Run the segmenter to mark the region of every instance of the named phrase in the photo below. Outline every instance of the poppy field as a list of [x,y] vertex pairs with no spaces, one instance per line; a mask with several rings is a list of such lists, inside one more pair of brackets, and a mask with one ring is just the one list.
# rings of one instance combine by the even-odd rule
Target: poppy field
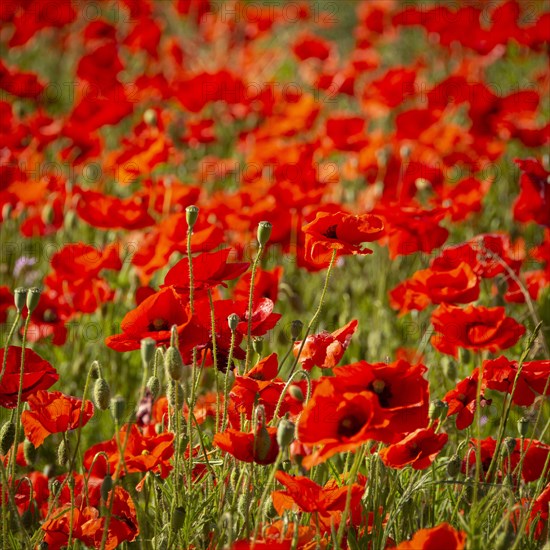
[[287,550],[301,549],[402,550],[550,550],[550,1],[544,0],[3,0],[0,6],[0,549]]

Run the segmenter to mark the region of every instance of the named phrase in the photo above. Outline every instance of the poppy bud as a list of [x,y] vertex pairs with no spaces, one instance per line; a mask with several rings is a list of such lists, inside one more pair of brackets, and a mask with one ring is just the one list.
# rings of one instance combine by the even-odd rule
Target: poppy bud
[[272,228],[272,224],[267,221],[263,221],[259,223],[257,233],[257,240],[261,248],[268,242],[271,235]]
[[504,444],[502,448],[502,453],[505,457],[513,452],[517,445],[517,442],[515,438],[508,437],[504,439]]
[[174,347],[170,346],[167,350],[164,357],[164,362],[166,371],[169,377],[173,380],[179,380],[183,377],[184,373],[184,367],[182,358],[180,353],[178,349]]
[[257,460],[262,461],[267,457],[271,448],[271,439],[268,431],[265,426],[262,426],[256,433],[254,441],[254,455]]
[[441,400],[435,400],[430,403],[429,410],[429,418],[432,420],[437,420],[446,418],[448,409],[448,404]]
[[263,348],[263,344],[264,340],[262,337],[258,337],[253,339],[253,348],[255,352],[259,355],[261,355]]
[[147,383],[147,386],[154,400],[157,398],[160,393],[161,387],[160,381],[158,377],[153,375],[149,379]]
[[47,542],[43,541],[38,545],[39,550],[48,550],[49,548],[49,546]]
[[25,510],[21,516],[22,525],[26,528],[24,529],[30,529],[33,525],[34,522],[36,518],[35,510],[34,507],[31,501],[31,505]]
[[443,370],[444,374],[449,380],[454,382],[456,380],[457,376],[457,369],[456,364],[447,358],[446,357],[446,362],[443,363]]
[[35,461],[37,456],[37,450],[33,443],[27,439],[25,439],[23,447],[24,458],[28,465],[32,465]]
[[277,432],[277,443],[281,449],[285,449],[290,446],[294,439],[295,435],[295,424],[289,420],[285,417],[280,421]]
[[459,456],[455,454],[451,458],[447,464],[447,473],[449,477],[454,478],[460,473],[461,465],[462,462]]
[[185,519],[185,511],[184,507],[180,506],[175,508],[172,515],[171,520],[171,527],[173,532],[177,532],[183,527]]
[[61,487],[61,481],[57,479],[51,479],[49,483],[49,488],[52,495],[52,496],[56,496],[58,492]]
[[56,475],[56,469],[54,464],[47,464],[44,468],[43,474],[49,479]]
[[301,403],[303,403],[305,399],[302,391],[300,387],[294,384],[291,384],[288,389],[288,393],[297,401]]
[[20,287],[15,289],[14,294],[14,301],[16,309],[20,313],[22,312],[26,304],[26,300],[28,289]]
[[69,459],[69,447],[67,442],[64,438],[64,440],[62,440],[58,448],[57,457],[57,461],[59,465],[63,467],[64,466],[68,463]]
[[171,380],[168,382],[167,395],[169,405],[173,408],[179,409],[183,406],[184,396],[184,392],[182,386],[174,380]]
[[528,419],[524,417],[517,421],[517,423],[518,431],[520,435],[521,438],[525,438],[528,433],[530,424]]
[[111,399],[111,393],[110,388],[107,382],[104,378],[98,378],[95,383],[93,393],[95,405],[101,410],[105,410],[109,407]]
[[143,115],[143,120],[147,126],[153,127],[157,126],[158,120],[157,114],[155,110],[153,109],[146,109]]
[[113,487],[113,480],[110,474],[106,474],[102,482],[100,489],[101,498],[102,498],[104,502],[107,502],[108,496]]
[[230,328],[231,332],[235,332],[240,321],[240,319],[238,315],[234,313],[233,313],[229,315],[227,319],[229,328]]
[[54,211],[53,206],[49,203],[47,203],[42,210],[41,215],[41,219],[43,223],[47,226],[52,224],[54,219]]
[[39,302],[40,297],[42,292],[40,288],[34,287],[28,290],[26,298],[26,303],[29,313],[32,313],[36,308]]
[[155,354],[156,344],[155,340],[151,338],[145,338],[140,341],[141,347],[141,356],[143,364],[147,366],[153,359]]
[[252,492],[247,490],[246,492],[240,494],[237,503],[237,510],[240,515],[246,518],[249,514]]
[[186,218],[187,224],[189,229],[192,230],[198,218],[199,210],[198,206],[193,205],[186,207]]
[[120,424],[123,420],[125,408],[125,400],[122,396],[118,395],[111,399],[110,406],[111,413],[116,422]]
[[11,203],[5,203],[2,209],[2,221],[7,221],[11,216],[11,214],[13,210]]
[[74,230],[77,226],[78,218],[74,210],[70,210],[64,214],[63,223],[66,229],[70,230]]
[[5,455],[8,453],[14,442],[16,429],[14,422],[5,422],[0,431],[0,454]]
[[164,432],[164,427],[162,423],[161,424],[160,422],[155,424],[155,432],[159,435]]
[[301,336],[303,328],[303,322],[300,320],[293,320],[290,327],[290,332],[292,340],[294,341],[298,340]]

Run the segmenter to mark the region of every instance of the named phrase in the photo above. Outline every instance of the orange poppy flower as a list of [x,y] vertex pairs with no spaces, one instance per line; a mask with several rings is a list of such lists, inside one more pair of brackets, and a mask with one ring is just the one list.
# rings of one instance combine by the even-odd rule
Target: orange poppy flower
[[465,532],[456,530],[447,523],[443,523],[435,527],[427,529],[422,529],[416,532],[411,540],[400,543],[395,550],[462,550],[465,548],[466,538]]
[[362,243],[375,241],[383,235],[384,227],[382,219],[376,215],[367,214],[356,216],[341,212],[332,213],[319,211],[313,221],[302,227],[305,236],[305,253],[306,259],[310,259],[316,263],[325,263],[329,261],[332,255],[332,251],[337,250],[337,256],[353,254],[371,254],[372,250],[361,247]]
[[267,427],[266,429],[269,437],[265,442],[260,442],[255,432],[246,433],[230,428],[222,433],[217,433],[214,437],[214,444],[224,451],[232,455],[238,460],[249,463],[254,462],[258,464],[265,465],[274,463],[279,452],[279,447],[276,438],[277,428]]
[[32,442],[35,447],[39,447],[50,434],[57,433],[62,433],[85,426],[94,414],[94,407],[92,402],[87,400],[85,404],[83,413],[81,417],[82,400],[56,392],[50,392],[41,390],[29,397],[28,402],[30,409],[22,412],[21,421],[26,437]]
[[425,429],[419,429],[409,434],[402,440],[379,451],[379,455],[385,465],[392,468],[400,469],[410,464],[415,470],[421,470],[429,467],[448,440],[448,435],[444,433],[440,434],[436,434],[433,428],[427,428]]

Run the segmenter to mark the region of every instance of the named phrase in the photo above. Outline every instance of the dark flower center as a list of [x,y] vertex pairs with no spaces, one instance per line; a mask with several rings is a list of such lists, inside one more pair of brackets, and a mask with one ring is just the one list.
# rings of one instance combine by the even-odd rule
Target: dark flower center
[[344,437],[352,437],[358,433],[364,425],[365,423],[364,419],[354,415],[350,414],[340,419],[338,426],[337,432],[339,436]]
[[330,226],[329,226],[323,234],[326,237],[332,239],[337,239],[337,231],[336,233],[337,225],[335,224]]
[[168,322],[164,319],[160,318],[155,318],[149,325],[148,327],[149,331],[153,332],[169,330],[170,326]]
[[55,311],[55,310],[49,308],[45,310],[43,314],[43,318],[44,322],[49,323],[53,323],[57,321],[58,317]]
[[391,402],[392,394],[389,385],[384,381],[379,379],[375,379],[369,386],[369,390],[373,391],[378,397],[379,402],[381,407],[386,408],[391,407]]

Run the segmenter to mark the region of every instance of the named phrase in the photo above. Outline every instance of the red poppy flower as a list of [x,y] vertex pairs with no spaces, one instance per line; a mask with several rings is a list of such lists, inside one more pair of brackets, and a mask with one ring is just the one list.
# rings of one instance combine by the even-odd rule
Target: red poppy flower
[[94,414],[94,407],[91,401],[87,400],[81,417],[82,400],[57,392],[50,392],[41,390],[27,399],[30,409],[22,412],[21,421],[26,437],[32,442],[35,447],[39,447],[50,434],[57,433],[62,433],[85,426]]
[[7,286],[0,286],[0,323],[5,323],[8,317],[8,313],[9,309],[14,308],[14,304],[13,297],[10,290]]
[[[479,375],[479,370],[475,369],[470,377],[468,377],[457,383],[456,388],[447,392],[443,399],[449,406],[447,416],[457,415],[456,422],[457,429],[462,430],[471,425],[475,416],[477,390]],[[485,400],[484,395],[484,391],[486,384],[482,380],[482,389],[480,397],[482,406],[490,405],[491,400]]]
[[375,241],[381,237],[384,231],[384,225],[381,218],[375,215],[367,214],[356,216],[341,212],[333,213],[320,211],[312,221],[301,228],[305,235],[305,253],[306,259],[310,259],[316,263],[325,263],[329,261],[332,255],[332,250],[337,250],[337,256],[353,254],[371,254],[372,250],[361,247],[362,243]]
[[506,315],[504,307],[496,307],[492,308],[469,306],[463,309],[445,304],[441,304],[432,314],[432,323],[437,334],[432,337],[431,341],[433,346],[441,352],[458,357],[458,347],[471,349],[476,351],[486,349],[492,352],[496,352],[513,346],[525,332],[525,327]]
[[391,363],[378,363],[372,364],[362,361],[353,364],[335,368],[333,372],[348,391],[363,391],[367,390],[373,393],[388,419],[386,441],[391,442],[395,441],[398,436],[428,426],[429,395],[428,382],[424,377],[428,367],[421,364],[412,365],[407,361],[401,359]]
[[430,268],[418,271],[408,280],[402,283],[390,292],[390,302],[393,308],[400,309],[400,315],[407,313],[413,309],[422,310],[431,302],[436,304],[445,303],[467,303],[477,300],[480,289],[478,277],[467,263],[463,262],[457,267],[449,270]]
[[[172,469],[170,460],[174,453],[174,433],[168,432],[159,434],[153,433],[145,434],[134,424],[121,427],[119,436],[123,446],[127,440],[126,447],[124,451],[124,464],[123,473],[147,472],[151,471],[160,473],[162,478],[166,478]],[[111,438],[113,439],[91,446],[84,454],[83,464],[89,471],[92,466],[93,459],[98,452],[102,451],[107,454],[110,474],[114,473],[121,458],[119,452],[116,437]],[[93,474],[99,477],[104,477],[107,472],[105,460],[95,460],[93,468]]]
[[258,438],[254,431],[249,433],[243,432],[230,428],[221,433],[217,433],[214,437],[214,444],[222,450],[232,455],[238,460],[249,463],[254,462],[258,464],[265,465],[274,463],[279,452],[279,448],[276,438],[277,428],[267,427],[267,437],[263,442]]
[[528,159],[524,160],[516,159],[516,164],[518,164],[523,173],[520,179],[521,192],[514,206],[514,216],[518,221],[525,222],[533,221],[539,224],[550,227],[550,172],[545,170],[540,161],[533,159]]
[[[22,393],[22,402],[26,402],[30,396],[35,394],[38,390],[45,390],[50,387],[58,380],[59,376],[56,371],[47,361],[43,359],[36,353],[30,349],[25,349],[25,358]],[[16,407],[20,380],[20,369],[22,348],[14,346],[9,346],[7,353],[7,358],[6,369],[2,378],[0,388],[0,405],[6,408],[12,409]],[[3,347],[0,351],[0,364],[3,363],[5,350]]]
[[540,494],[532,505],[529,524],[526,527],[526,532],[529,533],[531,525],[533,522],[537,521],[534,533],[534,537],[538,540],[543,539],[545,532],[548,528],[548,523],[550,508],[550,482]]
[[325,40],[317,36],[310,34],[303,34],[296,42],[293,47],[294,54],[302,61],[307,59],[314,58],[324,61],[330,56],[331,48],[331,44]]
[[[269,298],[273,303],[277,302],[280,284],[283,272],[283,267],[277,267],[271,271],[261,269],[257,269],[254,283],[253,300],[254,304],[262,298]],[[233,296],[235,300],[248,300],[250,289],[251,273],[249,272],[240,277],[233,290]]]
[[[282,315],[278,313],[273,313],[274,304],[269,298],[262,298],[257,303],[253,303],[253,307],[251,319],[251,334],[254,336],[263,336],[276,325]],[[248,307],[239,315],[243,320],[237,325],[237,329],[243,336],[248,334],[248,321],[249,317],[248,312]]]
[[445,522],[435,527],[427,529],[421,529],[415,533],[411,540],[400,543],[395,550],[464,550],[466,541],[466,533],[463,531],[458,531]]
[[304,458],[302,463],[304,467],[309,468],[326,460],[336,453],[353,450],[359,447],[369,439],[378,439],[389,422],[374,393],[367,391],[356,392],[346,391],[345,386],[337,379],[327,378],[320,382],[300,417],[298,425],[298,439],[303,443],[310,445],[322,445],[323,448]]
[[550,372],[550,360],[543,360],[527,362],[523,363],[522,370],[518,373],[518,365],[517,361],[510,361],[506,357],[502,356],[496,359],[483,361],[483,377],[487,387],[488,388],[507,393],[511,393],[514,383],[517,377],[516,388],[512,400],[516,404],[520,406],[529,406],[533,404],[537,394],[543,394],[546,387],[546,395],[550,395],[550,386],[547,382]]
[[[73,315],[70,307],[67,303],[63,301],[63,297],[48,289],[42,293],[38,305],[31,315],[31,320],[29,324],[27,338],[29,342],[37,342],[44,338],[52,337],[51,342],[57,346],[61,346],[65,344],[68,334],[68,330],[66,325]],[[29,313],[25,309],[24,316]]]
[[142,338],[153,338],[160,345],[169,345],[172,325],[176,325],[180,340],[186,339],[185,349],[192,348],[196,337],[202,332],[192,323],[190,312],[182,297],[177,293],[173,287],[167,287],[147,298],[135,309],[126,314],[121,323],[122,334],[110,336],[106,340],[107,346],[117,351],[129,351],[139,349]]
[[[336,366],[341,359],[351,340],[351,338],[357,329],[358,321],[353,319],[348,324],[332,333],[324,331],[317,334],[308,336],[305,343],[299,358],[299,362],[304,370],[310,371],[314,366],[318,366],[322,368],[332,368]],[[294,342],[293,353],[297,356],[303,341]]]
[[436,434],[434,428],[427,428],[423,429],[419,429],[407,435],[404,439],[385,448],[379,451],[379,455],[385,465],[392,468],[402,468],[409,464],[415,469],[420,470],[425,469],[431,465],[437,455],[445,445],[448,439],[448,435],[444,433]]

